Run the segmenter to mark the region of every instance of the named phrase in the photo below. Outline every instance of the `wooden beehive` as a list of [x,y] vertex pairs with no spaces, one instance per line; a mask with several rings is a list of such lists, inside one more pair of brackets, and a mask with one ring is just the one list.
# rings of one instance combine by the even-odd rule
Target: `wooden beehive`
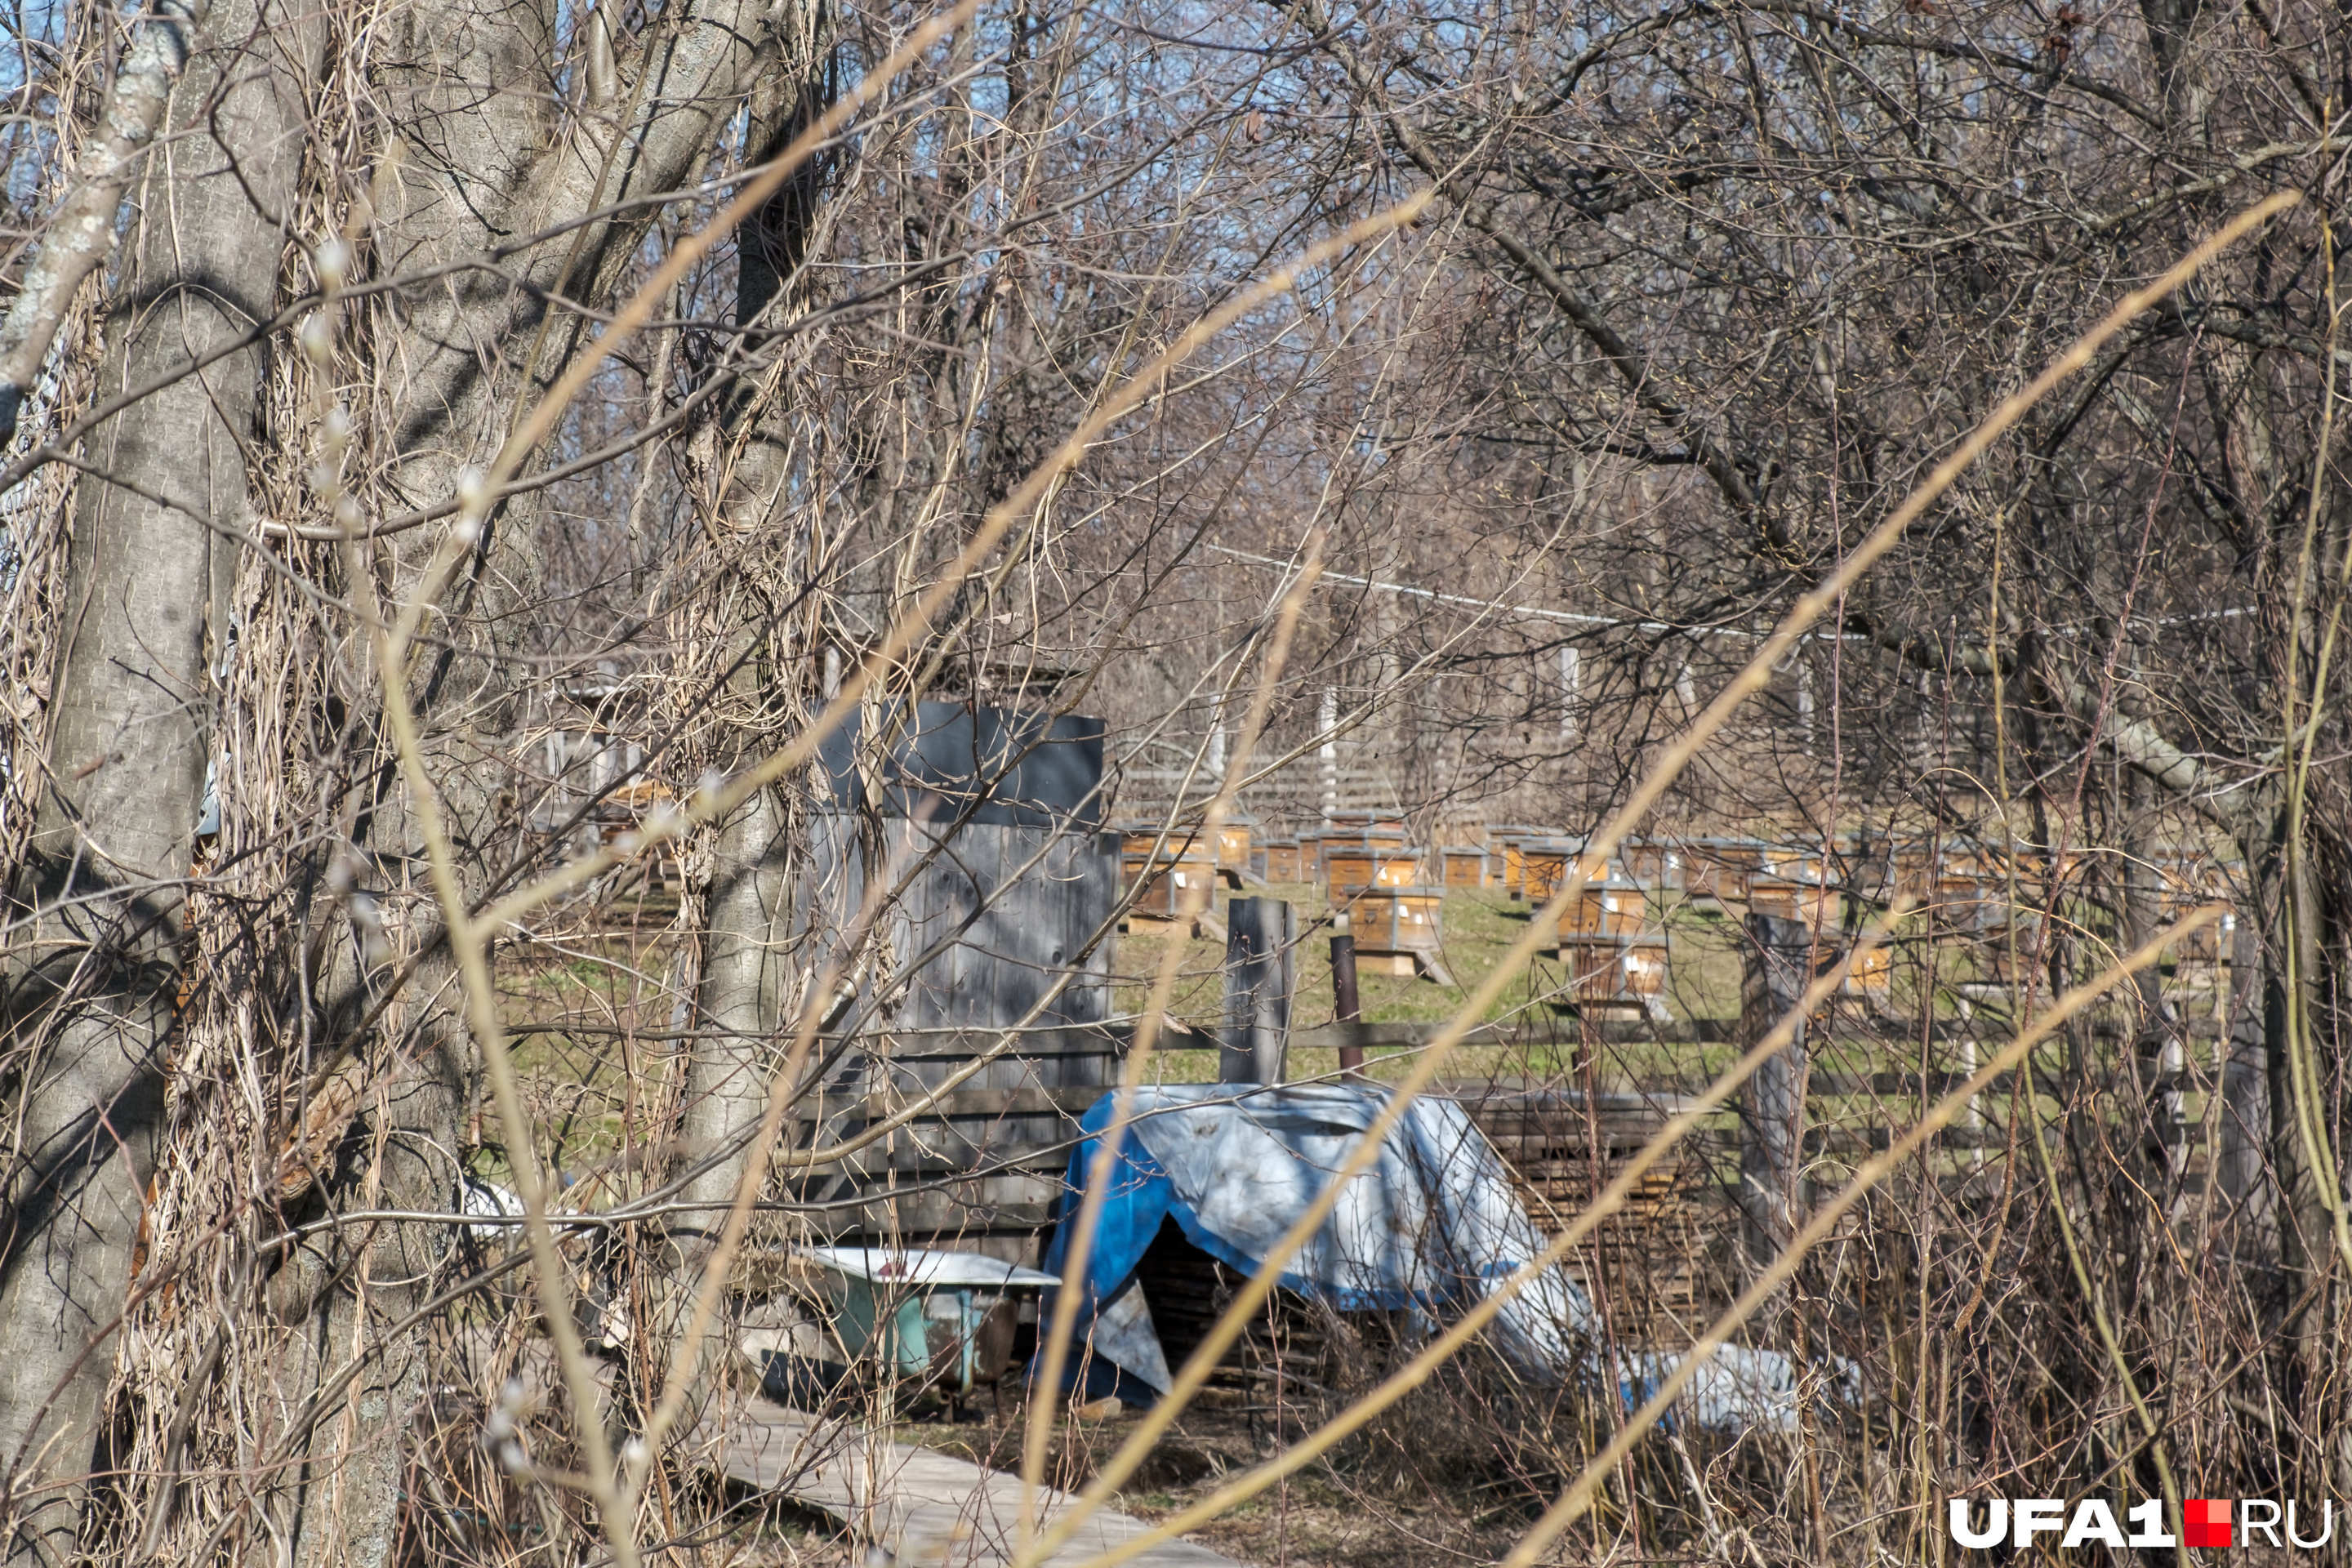
[[1838,879],[1851,893],[1879,904],[1891,899],[1895,891],[1895,847],[1889,839],[1850,831],[1838,836],[1834,863]]
[[1216,868],[1227,885],[1237,889],[1242,886],[1243,874],[1252,868],[1252,844],[1254,822],[1246,817],[1228,821],[1220,827],[1217,839]]
[[1751,913],[1773,916],[1811,926],[1836,927],[1842,913],[1841,894],[1814,879],[1799,879],[1759,875],[1749,879],[1747,903]]
[[[2021,910],[2005,921],[1996,920],[1982,930],[1977,943],[1984,957],[1986,972],[2002,984],[2016,984],[2047,963],[2049,955],[2043,945],[2040,914],[2036,911]],[[2047,973],[2040,975],[2042,983],[2047,984]]]
[[1150,918],[1174,919],[1183,913],[1188,900],[1197,899],[1200,912],[1213,911],[1218,876],[1213,861],[1204,852],[1176,860],[1157,862],[1139,876],[1140,889],[1129,908],[1132,914]]
[[1191,847],[1198,829],[1179,826],[1163,831],[1156,826],[1120,828],[1122,858],[1131,866],[1139,862],[1171,861]]
[[1850,968],[1841,988],[1844,995],[1861,1000],[1876,1011],[1885,1011],[1891,1005],[1892,950],[1883,942],[1869,949]]
[[1373,826],[1342,828],[1328,826],[1315,836],[1301,835],[1302,844],[1310,840],[1317,845],[1318,853],[1327,853],[1335,848],[1343,849],[1370,844],[1403,845],[1406,841],[1406,834],[1402,826],[1383,824]]
[[1443,890],[1436,888],[1375,889],[1362,889],[1349,898],[1348,908],[1359,968],[1404,977],[1423,973],[1445,983],[1448,979],[1441,963]]
[[1725,901],[1744,901],[1748,896],[1749,880],[1759,868],[1759,847],[1751,841],[1720,837],[1693,839],[1685,848],[1684,888],[1694,896]]
[[1195,832],[1179,828],[1162,836],[1155,830],[1128,830],[1122,833],[1122,861],[1125,884],[1138,889],[1129,907],[1130,915],[1167,921],[1181,914],[1189,900],[1197,900],[1202,911],[1212,910],[1219,878],[1215,858]]
[[1564,913],[1560,929],[1565,935],[1624,936],[1642,930],[1647,912],[1647,899],[1643,889],[1622,879],[1610,879],[1585,885],[1575,906]]
[[1829,879],[1824,857],[1816,850],[1780,847],[1763,847],[1757,853],[1758,872],[1766,877],[1789,881],[1820,883]]
[[1302,872],[1302,851],[1300,842],[1294,838],[1270,838],[1263,841],[1260,847],[1262,860],[1261,877],[1269,883],[1295,883],[1307,879]]
[[1524,845],[1530,840],[1540,840],[1555,837],[1549,829],[1515,826],[1489,826],[1487,833],[1488,878],[1491,885],[1501,886],[1514,899],[1523,897]]
[[1531,842],[1523,847],[1522,889],[1525,898],[1533,904],[1548,901],[1558,893],[1573,868],[1579,868],[1589,885],[1609,881],[1610,867],[1605,859],[1582,854],[1580,842],[1572,838]]
[[1440,851],[1442,884],[1448,889],[1475,889],[1486,885],[1486,857],[1484,850],[1474,846],[1444,846]]
[[2190,991],[2213,991],[2222,987],[2225,965],[2231,959],[2236,923],[2236,915],[2228,913],[2219,921],[2177,942],[2171,979],[2176,989]]
[[1679,886],[1682,880],[1683,859],[1666,841],[1648,839],[1627,840],[1620,856],[1627,879],[1644,888],[1666,889]]
[[1358,953],[1406,952],[1439,946],[1442,936],[1443,893],[1433,887],[1399,889],[1369,889],[1359,891],[1349,902],[1348,910]]
[[1950,931],[1959,932],[1981,932],[1996,926],[1999,905],[1992,890],[1979,874],[1945,872],[1936,877],[1933,912],[1938,924]]
[[1323,879],[1335,900],[1357,889],[1368,888],[1387,889],[1417,886],[1421,881],[1421,853],[1401,842],[1366,837],[1353,840],[1325,839],[1321,847]]
[[1974,848],[1955,847],[1945,850],[1940,859],[1940,870],[1943,875],[1972,877],[1980,879],[1999,878],[2003,875],[1993,856]]
[[1894,893],[1922,906],[1932,901],[1937,889],[1937,858],[1931,850],[1921,847],[1897,849],[1890,858]]
[[1664,997],[1667,978],[1667,952],[1664,934],[1621,936],[1579,936],[1563,939],[1559,951],[1559,963],[1569,971],[1572,994],[1579,1003],[1647,1005]]
[[[2177,923],[2209,903],[2231,901],[2229,887],[2215,867],[2177,859],[2159,863],[2158,919],[2166,925]],[[2176,939],[2172,953],[2178,970],[2184,973],[2193,966],[2209,971],[2227,957],[2230,936],[2234,931],[2234,917],[2227,917]]]

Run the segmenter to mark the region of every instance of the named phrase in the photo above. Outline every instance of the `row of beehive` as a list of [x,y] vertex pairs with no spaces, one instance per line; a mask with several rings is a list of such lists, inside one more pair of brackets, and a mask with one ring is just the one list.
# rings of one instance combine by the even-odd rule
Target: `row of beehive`
[[[1335,909],[1349,915],[1360,960],[1370,971],[1445,977],[1441,957],[1443,888],[1421,882],[1421,856],[1403,846],[1402,826],[1368,821],[1352,836],[1327,835],[1317,842],[1316,880],[1328,883]],[[1205,911],[1219,884],[1239,889],[1246,873],[1266,882],[1299,882],[1298,840],[1254,844],[1250,823],[1235,822],[1220,830],[1214,851],[1199,829],[1138,826],[1121,831],[1126,885],[1133,891],[1129,917],[1164,922]]]
[[[1219,883],[1239,889],[1244,868],[1266,882],[1297,883],[1311,879],[1325,886],[1333,909],[1349,916],[1360,964],[1375,972],[1442,977],[1443,906],[1446,891],[1486,886],[1489,850],[1473,846],[1441,849],[1438,879],[1426,877],[1428,856],[1406,843],[1402,823],[1372,819],[1305,840],[1283,838],[1253,845],[1247,823],[1229,825],[1220,832],[1215,853],[1198,831],[1139,826],[1124,831],[1121,844],[1135,916],[1164,921],[1205,910]],[[1665,938],[1645,927],[1650,900],[1632,879],[1588,864],[1591,885],[1562,921],[1559,952],[1579,1001],[1650,1005],[1665,992]],[[1578,857],[1574,841],[1548,837],[1499,843],[1495,856],[1515,896],[1549,900]]]
[[[1349,918],[1360,968],[1402,976],[1418,973],[1444,978],[1442,958],[1444,884],[1424,876],[1424,855],[1406,843],[1402,822],[1366,818],[1335,823],[1332,830],[1293,847],[1280,840],[1268,842],[1266,880],[1276,880],[1276,870],[1293,869],[1292,881],[1307,881],[1307,855],[1314,855],[1315,880],[1324,885],[1332,908]],[[1297,855],[1296,867],[1286,864],[1286,851]]]
[[[1788,888],[1844,886],[1874,900],[1900,894],[1920,903],[1978,906],[2012,884],[2030,890],[2048,882],[2052,858],[2028,850],[2009,855],[1989,848],[1914,847],[1846,833],[1836,845],[1835,871],[1822,849],[1730,836],[1630,839],[1618,852],[1615,869],[1633,886],[1747,903],[1759,881],[1776,898]],[[1527,859],[1536,857],[1538,887],[1584,841],[1545,827],[1497,826],[1482,830],[1483,844],[1450,843],[1427,852],[1409,847],[1400,817],[1336,816],[1325,833],[1260,838],[1248,818],[1228,823],[1220,831],[1214,868],[1235,885],[1244,870],[1271,884],[1328,881],[1337,855],[1343,879],[1377,855],[1386,868],[1371,885],[1429,885],[1454,889],[1499,887],[1517,895],[1528,886]],[[2199,857],[2168,851],[2151,859],[2166,904],[2186,908],[2229,894],[2225,870]],[[1128,853],[1171,860],[1192,843],[1192,830],[1138,828],[1127,833]],[[2074,851],[2055,862],[2061,879],[2079,875],[2086,857]]]
[[[1245,870],[1270,883],[1318,882],[1354,921],[1359,951],[1370,958],[1391,957],[1404,973],[1442,942],[1444,892],[1498,884],[1514,899],[1548,903],[1575,868],[1586,879],[1580,898],[1559,920],[1560,957],[1586,1001],[1618,1001],[1656,996],[1665,988],[1664,939],[1649,926],[1659,893],[1675,889],[1694,900],[1728,902],[1832,932],[1840,927],[1848,891],[1873,904],[1888,896],[1908,896],[1952,934],[2032,939],[2040,922],[2021,903],[2049,875],[2048,858],[2021,855],[2011,859],[1979,850],[1915,851],[1885,843],[1841,842],[1842,879],[1821,851],[1730,837],[1632,841],[1613,865],[1583,854],[1583,840],[1536,827],[1488,828],[1486,846],[1443,846],[1433,858],[1407,844],[1402,820],[1373,818],[1341,820],[1322,835],[1255,840],[1249,822],[1230,824],[1221,832],[1215,855],[1186,831],[1135,830],[1126,838],[1130,880],[1144,884],[1135,907],[1141,912],[1172,917],[1194,883],[1205,901],[1220,881],[1238,889]],[[2173,919],[2221,891],[2215,868],[2178,855],[2157,862],[2165,915]],[[1872,999],[1886,996],[1891,967],[1884,950],[1872,953],[1846,989]],[[2223,955],[2225,931],[2209,926],[2178,953],[2187,963],[2210,965]],[[2056,867],[2063,877],[2081,870],[2081,856],[2069,856]],[[1995,969],[2004,971],[2008,942],[1997,942]],[[2011,899],[2012,867],[2020,899]]]
[[[1638,914],[1644,894],[1670,890],[1799,919],[1838,915],[1845,891],[1874,902],[1897,894],[1938,910],[1956,926],[1990,930],[2005,924],[2012,863],[2021,891],[2030,896],[2047,878],[2045,859],[2022,854],[2011,860],[1980,850],[1912,851],[1848,837],[1839,845],[1838,871],[1821,851],[1748,838],[1636,839],[1626,842],[1611,866],[1582,853],[1584,840],[1549,829],[1509,826],[1486,829],[1486,845],[1448,844],[1430,852],[1410,847],[1399,819],[1340,819],[1325,834],[1254,841],[1249,825],[1230,825],[1222,831],[1217,866],[1236,883],[1244,868],[1268,883],[1323,882],[1337,891],[1362,887],[1501,888],[1515,899],[1548,900],[1578,859],[1588,882],[1629,889],[1628,906]],[[2155,861],[2168,913],[2228,895],[2220,869],[2179,855]],[[2074,853],[2059,865],[2063,876],[2078,873],[2084,857]]]

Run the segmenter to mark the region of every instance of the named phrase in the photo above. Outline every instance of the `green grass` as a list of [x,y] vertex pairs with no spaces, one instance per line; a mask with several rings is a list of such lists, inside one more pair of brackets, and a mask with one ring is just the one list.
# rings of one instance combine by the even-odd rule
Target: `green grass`
[[[667,960],[656,937],[609,930],[572,936],[559,946],[501,943],[496,973],[503,1019],[511,1030],[509,1050],[541,1162],[572,1173],[604,1163],[621,1147],[633,1096],[642,1106],[671,1063],[671,1051],[650,1043],[637,1045],[633,1060],[615,1027],[668,1028],[669,1003],[658,994]],[[509,1181],[508,1163],[488,1150],[476,1163],[478,1173],[501,1183]],[[487,1144],[504,1142],[496,1111],[485,1103],[482,1130]]]
[[[1668,942],[1667,1009],[1681,1040],[1607,1044],[1592,1063],[1603,1088],[1697,1084],[1727,1066],[1738,1054],[1729,1043],[1690,1044],[1685,1026],[1710,1021],[1727,1037],[1739,1012],[1744,936],[1736,919],[1671,895],[1652,915]],[[1359,978],[1364,1021],[1435,1023],[1453,1018],[1527,930],[1530,910],[1496,889],[1449,892],[1443,912],[1443,952],[1454,985],[1370,973]],[[1584,1069],[1578,1021],[1558,1004],[1566,977],[1551,951],[1542,950],[1479,1014],[1475,1022],[1516,1026],[1532,1043],[1458,1047],[1448,1077],[1551,1079]],[[1901,1026],[1864,1029],[1857,1004],[1844,1003],[1842,1019],[1817,1034],[1815,1065],[1832,1071],[1863,1073],[1916,1068],[1917,1043]],[[1170,1012],[1196,1029],[1213,1032],[1222,1025],[1223,944],[1206,938],[1181,941]],[[1965,1003],[1961,987],[1991,980],[1986,952],[1945,940],[1932,948],[1936,962],[1935,1016],[1948,1021],[1973,1005],[1990,1039],[2000,1037],[2005,1005],[1997,995]],[[1141,1012],[1172,937],[1166,928],[1143,928],[1123,936],[1116,952],[1115,1005],[1127,1016]],[[1334,1021],[1327,928],[1317,925],[1299,943],[1293,1026],[1308,1029]],[[1916,916],[1897,937],[1890,1013],[1895,1019],[1918,1017],[1931,942]],[[1213,1049],[1167,1050],[1153,1075],[1162,1082],[1209,1082],[1218,1066]],[[1319,921],[1329,906],[1318,887],[1283,884],[1264,890],[1296,905],[1302,925]],[[1337,1070],[1335,1050],[1301,1047],[1291,1053],[1289,1075],[1304,1079]],[[1410,1051],[1374,1049],[1367,1071],[1377,1079],[1402,1077]],[[2191,1000],[2187,1012],[2210,1011],[2211,999]]]
[[[658,1102],[677,1053],[647,1042],[629,1059],[614,1026],[667,1029],[672,1001],[659,993],[672,962],[662,936],[611,927],[557,944],[500,944],[499,979],[509,1025],[536,1026],[510,1042],[541,1160],[575,1172],[606,1163],[621,1146],[629,1109]],[[1512,977],[1475,1021],[1515,1027],[1518,1043],[1458,1047],[1444,1075],[1453,1080],[1592,1080],[1605,1089],[1697,1085],[1729,1063],[1736,1052],[1728,1043],[1691,1044],[1683,1025],[1711,1020],[1725,1035],[1738,1014],[1743,937],[1736,919],[1673,900],[1655,918],[1668,938],[1668,1007],[1678,1040],[1612,1040],[1585,1057],[1580,1022],[1557,1003],[1565,976],[1549,950]],[[1371,1023],[1434,1023],[1452,1018],[1528,928],[1528,906],[1491,889],[1449,893],[1443,907],[1444,955],[1455,984],[1367,973],[1360,981],[1363,1018]],[[1316,925],[1329,906],[1317,887],[1294,884],[1263,890],[1291,902],[1309,930],[1299,945],[1294,1024],[1304,1029],[1331,1023],[1334,1016],[1326,929]],[[1215,940],[1177,942],[1178,975],[1171,1011],[1176,1018],[1211,1034],[1222,1026],[1223,945]],[[1903,1070],[1918,1066],[1916,1039],[1833,1026],[1815,1037],[1815,1066],[1842,1072]],[[1115,950],[1115,1005],[1123,1016],[1139,1013],[1172,937],[1149,929],[1122,935]],[[1928,943],[1916,923],[1896,952],[1895,1013],[1916,1018]],[[1959,984],[1989,978],[1963,946],[1937,947],[1938,1017],[1957,1016]],[[1164,1049],[1150,1074],[1162,1082],[1209,1082],[1218,1071],[1214,1049]],[[1300,1047],[1290,1054],[1289,1076],[1306,1079],[1337,1071],[1335,1050]],[[1374,1049],[1367,1069],[1373,1079],[1396,1079],[1411,1067],[1411,1049]],[[2001,1037],[2000,999],[1978,997],[1988,1041]],[[1827,1101],[1823,1115],[1874,1119],[1864,1103]],[[490,1154],[478,1163],[481,1173],[504,1181],[503,1161]],[[482,1131],[491,1144],[501,1141],[496,1118],[486,1110]],[[2102,1041],[2095,1047],[2105,1067],[2124,1046]],[[2189,1009],[2210,1012],[2210,995]]]
[[[1436,1023],[1454,1018],[1528,930],[1531,910],[1497,889],[1449,892],[1443,910],[1443,956],[1454,984],[1364,973],[1358,981],[1361,1016],[1367,1023]],[[1467,1046],[1456,1053],[1459,1077],[1557,1077],[1578,1063],[1580,1024],[1558,1004],[1567,977],[1549,946],[1513,976],[1474,1021],[1514,1027],[1538,1037],[1529,1044]],[[1734,929],[1719,917],[1683,904],[1664,915],[1670,952],[1667,1006],[1675,1020],[1728,1019],[1737,1016],[1740,966]],[[1170,1013],[1193,1028],[1213,1032],[1222,1022],[1223,946],[1211,938],[1182,940]],[[1173,935],[1165,928],[1145,927],[1124,935],[1117,951],[1115,1004],[1125,1016],[1141,1012]],[[1301,1029],[1328,1025],[1335,1020],[1327,928],[1318,925],[1299,942],[1293,1024]],[[1709,1047],[1616,1046],[1607,1072],[1612,1081],[1658,1070],[1679,1073],[1696,1067]],[[1157,1076],[1166,1082],[1210,1081],[1217,1071],[1214,1052],[1198,1048],[1168,1051]],[[1302,924],[1321,920],[1329,904],[1318,887],[1275,885],[1265,891],[1297,906]],[[1324,1047],[1294,1050],[1289,1072],[1302,1078],[1337,1070],[1336,1051]],[[1403,1075],[1410,1051],[1374,1049],[1367,1065],[1371,1077],[1391,1079]]]

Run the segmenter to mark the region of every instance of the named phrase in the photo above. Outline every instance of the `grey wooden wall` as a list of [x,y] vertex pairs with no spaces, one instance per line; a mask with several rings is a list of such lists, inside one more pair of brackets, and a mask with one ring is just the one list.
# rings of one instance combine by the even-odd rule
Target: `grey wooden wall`
[[[870,975],[845,1027],[855,1037],[828,1067],[818,1100],[803,1106],[793,1141],[803,1147],[855,1134],[1005,1043],[1003,1033],[1036,1009],[1030,1027],[932,1111],[799,1184],[803,1198],[835,1205],[813,1216],[818,1231],[845,1244],[875,1244],[894,1237],[906,1242],[971,1247],[1012,1258],[1027,1258],[1058,1190],[1077,1115],[1117,1079],[1117,1041],[1103,1026],[1112,1014],[1110,917],[1119,891],[1118,842],[1077,824],[1064,827],[970,822],[954,829],[895,816],[881,819],[885,873],[905,887],[886,917],[889,976]],[[835,935],[845,930],[866,888],[856,817],[827,813],[813,834],[817,889],[811,913]],[[940,852],[926,865],[915,864],[936,844]]]

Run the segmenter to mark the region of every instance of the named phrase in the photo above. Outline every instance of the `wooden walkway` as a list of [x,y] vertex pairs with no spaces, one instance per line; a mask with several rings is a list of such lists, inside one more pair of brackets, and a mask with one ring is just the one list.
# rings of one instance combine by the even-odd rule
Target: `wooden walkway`
[[[896,1568],[992,1568],[1011,1563],[1019,1529],[1022,1487],[1019,1478],[924,1448],[888,1441],[855,1425],[829,1422],[755,1398],[730,1436],[724,1464],[730,1478],[759,1490],[776,1492],[839,1519],[859,1539],[885,1550]],[[1046,1563],[1057,1568],[1074,1568],[1148,1528],[1138,1521],[1108,1510],[1097,1512]],[[1161,1542],[1129,1560],[1141,1568],[1239,1568],[1232,1560],[1188,1542]],[[1041,1492],[1041,1521],[1057,1516],[1076,1500],[1068,1494],[1048,1489]]]

